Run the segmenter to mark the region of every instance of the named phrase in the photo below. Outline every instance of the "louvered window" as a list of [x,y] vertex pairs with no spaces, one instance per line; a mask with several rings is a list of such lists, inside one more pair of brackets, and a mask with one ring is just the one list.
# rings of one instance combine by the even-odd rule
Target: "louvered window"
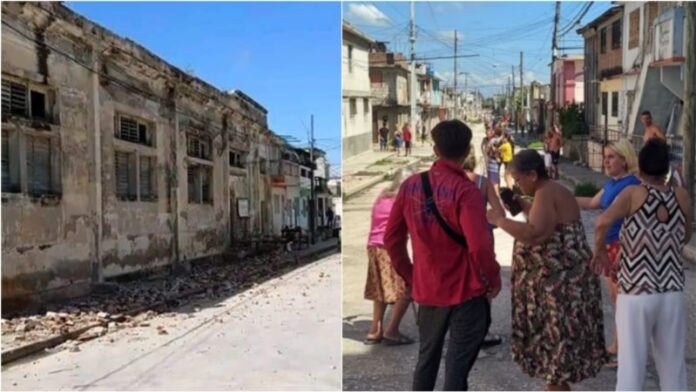
[[201,195],[203,203],[212,203],[212,172],[211,168],[205,167],[201,167]]
[[189,134],[187,137],[187,152],[188,156],[197,158],[201,159],[210,160],[210,139],[206,137],[202,136],[198,136]]
[[134,158],[134,154],[118,151],[115,154],[115,170],[116,192],[117,198],[121,200],[136,200],[137,198],[136,191],[134,185],[135,181]]
[[140,170],[139,176],[140,186],[140,200],[154,200],[157,198],[155,190],[154,177],[155,161],[155,157],[149,157],[139,156]]
[[197,178],[198,166],[189,166],[187,172],[188,194],[189,203],[200,203],[199,194],[197,188],[198,183]]
[[152,146],[152,139],[149,126],[145,123],[130,117],[124,116],[119,116],[119,120],[117,136],[119,139],[148,146]]
[[212,172],[212,167],[201,165],[189,165],[187,174],[188,184],[188,193],[189,203],[212,203],[213,201],[212,187],[213,183]]
[[16,149],[10,147],[13,139],[8,131],[2,131],[2,192],[20,192],[17,166],[18,168],[18,161],[17,163],[18,155]]
[[51,179],[52,149],[51,143],[49,138],[27,136],[27,159],[28,191],[32,195],[50,194],[55,193],[53,188]]
[[28,116],[27,91],[27,85],[4,79],[2,81],[2,111],[9,114],[23,116]]

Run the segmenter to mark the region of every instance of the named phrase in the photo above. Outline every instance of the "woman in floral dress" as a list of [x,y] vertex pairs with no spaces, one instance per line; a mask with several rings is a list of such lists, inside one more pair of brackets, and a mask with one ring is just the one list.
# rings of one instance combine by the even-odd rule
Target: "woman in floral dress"
[[605,349],[599,277],[591,269],[592,253],[586,239],[580,216],[580,210],[572,194],[566,188],[550,179],[546,172],[543,158],[534,149],[518,152],[510,164],[511,176],[525,194],[535,197],[531,204],[516,196],[528,218],[527,222],[514,221],[493,210],[488,211],[488,221],[515,237],[512,277],[512,356],[526,374],[544,380],[547,390],[569,390],[571,384],[597,375],[608,358]]

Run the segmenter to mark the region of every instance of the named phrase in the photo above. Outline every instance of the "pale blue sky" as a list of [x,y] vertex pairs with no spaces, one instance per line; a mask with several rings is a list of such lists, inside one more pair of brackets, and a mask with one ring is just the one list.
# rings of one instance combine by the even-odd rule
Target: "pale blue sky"
[[267,3],[173,2],[72,2],[67,4],[70,8],[120,35],[134,40],[175,66],[192,71],[197,76],[223,90],[240,89],[267,108],[270,128],[278,134],[295,136],[303,147],[307,145],[311,114],[315,115],[315,137],[318,147],[327,151],[329,160],[333,164],[332,173],[340,173],[341,43],[341,8],[339,3]]
[[[534,79],[544,83],[548,82],[550,73],[551,43],[555,2],[417,2],[415,8],[417,31],[416,52],[418,57],[452,56],[454,49],[454,30],[457,30],[459,54],[478,54],[478,57],[458,59],[458,72],[469,72],[468,87],[478,87],[486,95],[497,93],[507,81],[514,65],[518,85],[520,51],[524,51],[525,84]],[[410,55],[410,45],[408,40],[410,7],[410,2],[345,2],[343,6],[343,17],[375,40],[388,41],[390,49]],[[586,2],[571,2],[563,1],[561,6],[560,30],[564,30],[579,12]],[[452,84],[454,59],[431,60],[437,72]],[[611,7],[611,2],[594,2],[587,13],[581,20],[582,25],[592,20]],[[582,47],[582,37],[575,32],[579,26],[574,26],[559,42],[560,47]],[[458,75],[458,87],[464,88],[465,75]],[[570,54],[582,54],[581,49],[561,51]]]

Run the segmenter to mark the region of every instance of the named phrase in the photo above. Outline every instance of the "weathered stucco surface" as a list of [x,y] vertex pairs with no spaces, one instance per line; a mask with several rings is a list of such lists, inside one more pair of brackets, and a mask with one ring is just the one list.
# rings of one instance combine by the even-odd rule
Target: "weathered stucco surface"
[[[40,124],[15,116],[3,116],[2,133],[17,135],[19,141],[9,147],[24,158],[24,135],[47,135],[56,144],[55,175],[60,186],[58,194],[49,196],[30,196],[26,191],[26,167],[21,167],[22,189],[18,192],[2,192],[2,302],[9,304],[32,295],[81,283],[88,283],[148,268],[197,259],[223,252],[230,246],[233,229],[238,240],[255,232],[270,232],[270,198],[267,174],[260,173],[259,158],[278,159],[273,153],[276,148],[266,145],[281,143],[267,128],[266,110],[241,92],[224,92],[168,64],[145,49],[77,15],[59,3],[2,3],[2,19],[13,27],[2,26],[2,77],[48,91],[51,120]],[[153,174],[156,199],[121,200],[116,196],[115,151],[155,158]],[[190,164],[210,165],[212,169],[212,203],[189,203],[187,169]],[[131,116],[148,123],[153,141],[151,146],[121,140],[116,137],[119,115]],[[210,161],[202,162],[187,155],[187,135],[194,131],[211,139]],[[236,198],[249,198],[251,219],[239,219],[236,209]],[[244,154],[247,163],[244,168],[230,168],[228,155],[231,148]]]

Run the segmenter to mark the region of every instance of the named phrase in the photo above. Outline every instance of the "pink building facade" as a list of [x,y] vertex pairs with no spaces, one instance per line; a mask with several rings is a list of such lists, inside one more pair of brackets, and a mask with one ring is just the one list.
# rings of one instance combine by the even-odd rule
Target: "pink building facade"
[[555,101],[555,106],[558,108],[574,103],[584,103],[584,69],[583,71],[584,61],[583,56],[569,56],[567,57],[558,58],[554,61],[553,68],[553,85]]

